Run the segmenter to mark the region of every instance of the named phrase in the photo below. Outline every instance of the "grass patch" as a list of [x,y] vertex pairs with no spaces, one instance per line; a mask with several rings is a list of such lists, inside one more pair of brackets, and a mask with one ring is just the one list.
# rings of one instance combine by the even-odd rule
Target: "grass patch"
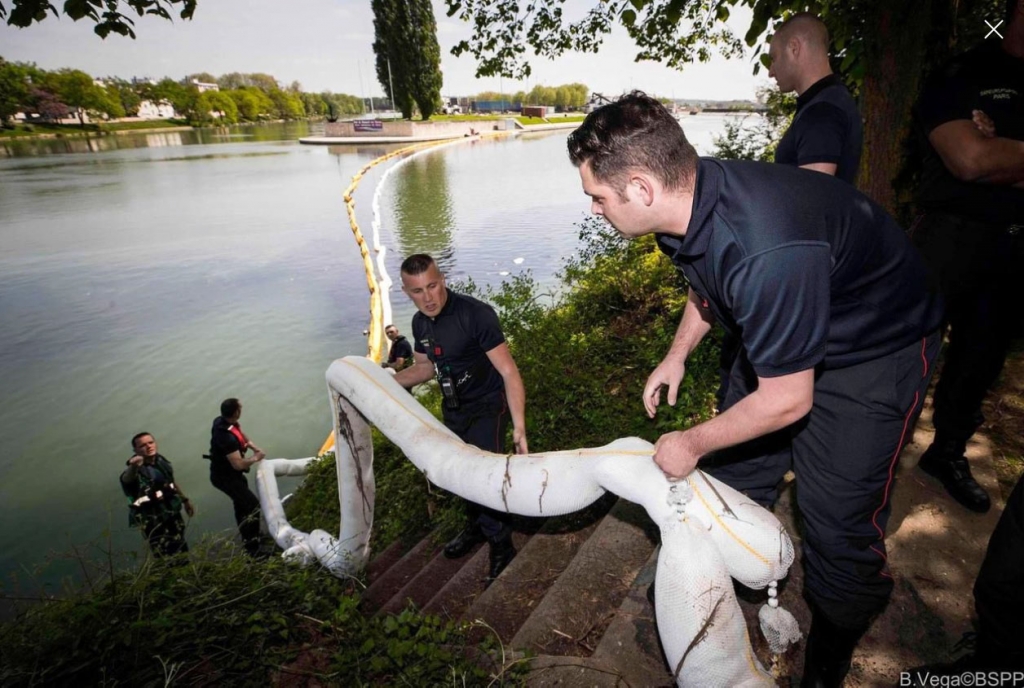
[[436,114],[431,116],[429,121],[434,122],[472,122],[495,121],[506,118],[504,116],[492,115],[461,114],[453,115],[438,115]]
[[164,120],[152,120],[133,122],[104,123],[100,125],[100,131],[125,131],[147,129],[155,129],[175,127],[190,126],[186,120],[172,119]]

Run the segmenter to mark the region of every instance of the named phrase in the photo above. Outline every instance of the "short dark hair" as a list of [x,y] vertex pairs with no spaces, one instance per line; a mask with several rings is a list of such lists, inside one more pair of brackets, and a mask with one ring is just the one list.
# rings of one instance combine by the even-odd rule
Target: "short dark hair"
[[1005,20],[1007,25],[1011,24],[1014,20],[1019,4],[1019,0],[1007,0],[1006,5],[1006,13]]
[[571,161],[578,167],[587,162],[596,180],[611,184],[621,191],[625,186],[629,170],[639,169],[650,171],[667,189],[680,189],[695,178],[698,156],[675,117],[657,100],[640,91],[633,91],[618,100],[594,110],[568,138],[568,150]]
[[133,436],[131,440],[131,446],[133,450],[136,448],[136,442],[141,438],[145,436],[154,436],[149,432],[140,432]]
[[400,269],[402,273],[410,275],[416,275],[421,274],[429,270],[432,265],[436,265],[434,260],[429,254],[415,254],[406,258],[403,262]]
[[240,401],[236,398],[228,398],[223,401],[220,406],[221,416],[225,418],[230,418],[237,414],[241,407]]

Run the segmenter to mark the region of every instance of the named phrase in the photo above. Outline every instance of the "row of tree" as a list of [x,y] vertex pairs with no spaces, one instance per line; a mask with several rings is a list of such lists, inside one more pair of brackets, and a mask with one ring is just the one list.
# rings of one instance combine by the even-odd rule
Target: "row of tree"
[[[67,69],[49,71],[38,68],[33,64],[8,62],[0,58],[0,125],[6,125],[17,112],[36,114],[48,122],[74,116],[84,125],[86,114],[91,118],[117,118],[137,115],[145,100],[155,104],[169,103],[181,117],[198,124],[216,121],[225,123],[250,122],[272,119],[290,120],[311,117],[334,119],[343,115],[361,114],[365,108],[361,98],[344,94],[303,92],[298,81],[283,89],[271,75],[231,73],[218,79],[208,74],[191,75],[181,82],[166,77],[160,81],[129,81],[118,78],[105,78],[100,82],[81,70]],[[196,83],[217,84],[221,90],[209,90]]]
[[503,94],[491,91],[482,92],[476,95],[476,101],[490,101],[507,100],[513,103],[553,106],[562,109],[578,109],[586,105],[589,97],[589,89],[586,85],[578,83],[572,83],[553,87],[538,85],[534,86],[529,92],[523,91]]

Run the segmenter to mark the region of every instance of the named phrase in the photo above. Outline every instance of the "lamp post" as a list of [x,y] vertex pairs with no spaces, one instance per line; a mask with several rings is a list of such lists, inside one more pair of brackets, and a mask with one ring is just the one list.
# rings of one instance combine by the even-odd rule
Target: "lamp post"
[[393,80],[389,56],[387,60],[388,67],[389,83],[390,89],[391,103],[391,107],[392,111],[395,111],[395,103],[393,85]]

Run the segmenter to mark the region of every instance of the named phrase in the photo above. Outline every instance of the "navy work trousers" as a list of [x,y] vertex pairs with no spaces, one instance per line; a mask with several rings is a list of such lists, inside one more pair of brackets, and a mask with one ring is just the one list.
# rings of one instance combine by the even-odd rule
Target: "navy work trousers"
[[213,486],[228,495],[232,500],[236,522],[246,551],[251,555],[257,554],[259,550],[260,524],[261,513],[259,500],[249,489],[245,473],[233,470],[211,470],[210,478]]
[[912,239],[928,265],[935,285],[943,296],[946,304],[946,320],[949,326],[949,342],[934,396],[934,424],[938,441],[966,442],[983,422],[982,403],[987,392],[999,376],[1013,338],[1019,335],[1024,324],[1024,300],[1020,296],[1020,271],[1024,264],[1024,227],[999,227],[944,213],[927,213],[917,219],[911,231]]
[[[813,406],[809,414],[789,428],[706,458],[700,467],[768,508],[774,504],[782,478],[792,467],[797,477],[797,504],[803,518],[805,595],[827,618],[840,627],[863,630],[886,605],[894,584],[887,570],[884,538],[896,466],[901,449],[909,440],[923,404],[941,339],[937,332],[894,353],[875,360],[840,369],[818,371],[815,378]],[[734,364],[725,402],[726,410],[755,389],[758,381],[742,349]]]
[[[504,392],[498,394],[484,400],[463,404],[458,410],[444,410],[444,424],[466,443],[490,452],[505,453],[505,438],[510,419]],[[484,536],[493,542],[505,532],[510,515],[467,501],[465,504],[468,521],[477,525]]]

